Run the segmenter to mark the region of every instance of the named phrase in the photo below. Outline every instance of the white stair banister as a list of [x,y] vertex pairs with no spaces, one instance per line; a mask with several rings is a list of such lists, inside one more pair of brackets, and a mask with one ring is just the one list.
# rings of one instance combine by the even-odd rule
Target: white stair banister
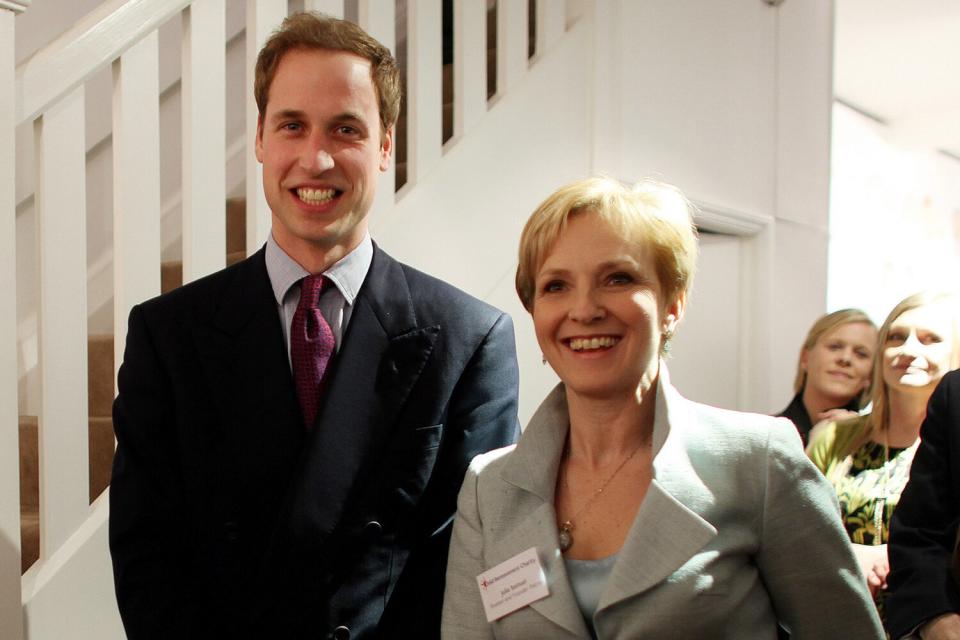
[[34,126],[37,170],[36,204],[40,259],[39,333],[40,337],[41,407],[39,418],[40,522],[40,558],[49,558],[87,517],[89,507],[88,448],[86,254],[86,167],[83,87],[78,87],[36,121]]
[[[378,0],[358,0],[358,23],[365,31],[387,48],[396,56],[395,13],[395,3]],[[396,149],[394,148],[392,160],[387,171],[380,175],[371,214],[372,220],[377,220],[391,211],[395,201],[395,173]],[[396,143],[395,130],[394,132],[394,144]]]
[[[17,337],[15,170],[15,116],[14,93],[6,89],[0,92],[0,540],[6,540],[0,547],[0,637],[21,640],[23,634],[20,568],[21,559],[20,538],[20,514]],[[14,59],[15,10],[25,10],[25,3],[15,6],[0,6],[0,87],[12,87],[15,79]]]
[[528,0],[497,0],[497,94],[501,95],[509,90],[523,77],[528,65]]
[[188,282],[221,269],[225,264],[226,233],[225,228],[226,173],[225,94],[226,89],[225,70],[225,0],[196,0],[183,11],[183,64],[181,102],[182,115],[182,218],[183,282]]
[[[344,0],[305,0],[304,6],[306,11],[319,12],[335,18],[344,18]],[[380,1],[380,5],[385,7],[388,3]]]
[[454,136],[459,137],[471,129],[485,114],[487,106],[487,89],[486,0],[454,0]]
[[[16,115],[18,124],[34,119],[66,93],[83,84],[88,77],[115,59],[131,45],[151,33],[190,3],[190,0],[106,0],[53,42],[17,68],[15,94],[17,98]],[[115,37],[123,33],[123,38]]]
[[246,52],[247,72],[247,101],[246,118],[247,122],[246,199],[246,239],[247,255],[251,255],[263,245],[271,228],[271,214],[263,192],[261,166],[254,154],[258,113],[256,102],[253,95],[254,74],[257,55],[272,31],[278,27],[287,14],[287,0],[247,0]]
[[407,96],[408,140],[408,183],[414,184],[425,176],[440,161],[442,148],[442,8],[439,0],[419,0],[408,4],[407,46],[408,50]]
[[128,316],[132,306],[160,293],[160,210],[158,37],[155,31],[127,51],[113,64],[114,98],[113,106],[114,270],[114,337],[115,368],[122,364]]
[[562,36],[566,27],[566,3],[548,0],[540,0],[536,5],[536,54],[537,58],[550,49]]

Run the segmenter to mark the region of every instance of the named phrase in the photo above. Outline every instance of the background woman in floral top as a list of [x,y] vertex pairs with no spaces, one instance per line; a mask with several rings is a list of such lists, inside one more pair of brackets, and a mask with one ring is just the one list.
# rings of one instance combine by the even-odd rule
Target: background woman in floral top
[[960,365],[960,339],[955,298],[946,293],[918,293],[907,298],[894,307],[881,327],[874,356],[871,414],[837,422],[825,422],[813,428],[807,454],[837,490],[842,518],[882,618],[887,574],[889,570],[886,547],[890,518],[909,476],[910,465],[919,442],[919,432],[931,393],[946,372]]

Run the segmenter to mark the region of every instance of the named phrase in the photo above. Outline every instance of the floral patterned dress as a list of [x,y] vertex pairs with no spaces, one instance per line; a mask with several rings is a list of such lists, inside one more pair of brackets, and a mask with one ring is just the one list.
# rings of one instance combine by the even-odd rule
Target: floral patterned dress
[[[813,433],[807,451],[809,456],[832,484],[837,494],[841,517],[852,543],[867,545],[887,544],[890,519],[909,477],[909,471],[918,443],[906,448],[890,448],[871,440],[860,445],[852,453],[846,454],[852,444],[860,440],[867,425],[866,416],[828,424]],[[885,619],[884,608],[887,592],[882,590],[875,599],[881,619]]]

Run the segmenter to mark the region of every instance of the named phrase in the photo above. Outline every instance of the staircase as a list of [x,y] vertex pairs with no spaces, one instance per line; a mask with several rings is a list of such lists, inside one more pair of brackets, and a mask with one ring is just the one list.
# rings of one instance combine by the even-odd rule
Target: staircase
[[[259,168],[247,169],[248,197],[228,200],[219,231],[195,216],[184,215],[185,260],[161,264],[155,240],[159,235],[158,163],[150,159],[158,135],[151,107],[135,106],[157,86],[148,79],[157,61],[156,28],[164,21],[188,11],[194,30],[222,15],[223,0],[107,0],[100,9],[16,70],[17,107],[12,126],[0,107],[0,138],[20,122],[36,121],[39,292],[39,368],[43,399],[38,414],[20,416],[15,441],[0,429],[0,451],[20,451],[2,486],[19,486],[19,510],[10,514],[0,502],[0,538],[20,539],[15,581],[5,555],[0,555],[0,638],[114,637],[118,628],[106,543],[107,502],[103,494],[108,488],[114,444],[111,419],[115,371],[122,353],[126,318],[131,305],[214,270],[204,265],[233,263],[263,243],[270,217],[260,194],[248,187]],[[382,181],[395,187],[396,195],[381,185],[372,222],[375,238],[398,258],[432,272],[500,306],[522,314],[509,285],[521,217],[551,188],[569,176],[550,168],[511,192],[491,193],[488,184],[473,179],[490,166],[490,147],[506,148],[526,130],[546,142],[551,129],[585,130],[585,65],[580,58],[589,33],[581,28],[572,41],[565,34],[565,3],[500,0],[491,11],[486,0],[454,1],[454,62],[441,65],[441,6],[420,1],[408,11],[409,52],[405,111],[398,126],[396,167]],[[87,335],[85,274],[88,260],[81,244],[64,240],[84,235],[83,184],[83,80],[105,64],[114,65],[114,197],[113,300],[116,335]],[[543,152],[549,157],[586,156],[580,135],[512,151],[495,166],[513,176]],[[287,0],[251,0],[246,26],[248,46],[255,50],[286,10]],[[382,0],[353,0],[361,25],[391,47],[396,27]],[[184,209],[203,211],[205,181],[198,178],[183,194]],[[559,120],[540,117],[553,103],[556,91],[569,93],[571,115]],[[184,157],[223,159],[222,151],[195,152],[185,126]],[[0,399],[17,397],[17,378],[9,381],[0,371]],[[16,298],[0,292],[0,316],[16,316]],[[477,256],[496,265],[499,271],[477,269]],[[16,333],[0,323],[0,344]],[[0,226],[0,240],[9,247],[14,236]],[[0,171],[0,195],[13,179]],[[433,251],[424,252],[424,232],[430,232]],[[80,52],[94,50],[93,58],[73,59]],[[210,169],[198,165],[197,177]],[[16,584],[16,594],[3,586]]]

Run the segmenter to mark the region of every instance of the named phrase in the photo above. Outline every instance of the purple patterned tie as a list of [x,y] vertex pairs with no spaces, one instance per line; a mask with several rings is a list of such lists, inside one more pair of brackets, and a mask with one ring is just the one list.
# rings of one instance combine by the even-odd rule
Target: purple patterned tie
[[291,324],[291,356],[294,380],[306,427],[311,428],[317,414],[324,383],[325,374],[334,351],[335,341],[331,328],[320,312],[318,304],[325,281],[321,274],[305,277],[301,282],[300,299]]

